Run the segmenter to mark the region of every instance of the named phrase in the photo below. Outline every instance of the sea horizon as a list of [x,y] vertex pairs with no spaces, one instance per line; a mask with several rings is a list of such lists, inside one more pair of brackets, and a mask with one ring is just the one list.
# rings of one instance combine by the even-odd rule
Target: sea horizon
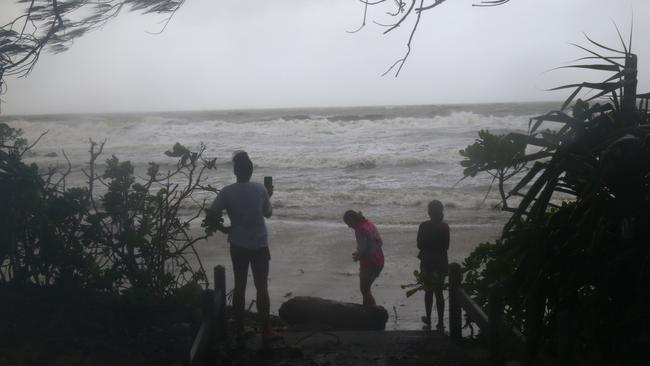
[[93,116],[116,115],[136,115],[159,114],[195,113],[210,112],[233,112],[252,111],[256,112],[273,111],[312,110],[360,109],[369,108],[398,108],[421,107],[453,107],[491,105],[508,105],[531,104],[549,105],[556,102],[560,107],[563,102],[562,100],[532,100],[530,101],[508,101],[486,102],[467,102],[433,103],[394,104],[342,105],[308,106],[288,106],[266,107],[251,107],[217,108],[177,109],[155,110],[129,111],[125,110],[113,111],[64,111],[48,112],[26,113],[0,113],[0,122],[4,119],[19,117],[66,116],[76,116],[80,115]]

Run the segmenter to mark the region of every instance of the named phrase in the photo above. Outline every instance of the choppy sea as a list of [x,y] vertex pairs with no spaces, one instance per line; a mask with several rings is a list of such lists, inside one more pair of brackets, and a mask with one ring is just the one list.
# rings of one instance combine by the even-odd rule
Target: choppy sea
[[153,161],[169,168],[174,161],[163,153],[177,141],[193,149],[202,143],[207,147],[206,156],[217,157],[218,170],[208,177],[210,183],[219,186],[233,182],[230,159],[234,150],[247,150],[255,165],[254,180],[262,181],[262,176],[273,176],[275,188],[274,205],[277,219],[338,222],[343,211],[350,208],[373,213],[376,222],[384,224],[410,224],[414,222],[413,213],[423,209],[432,198],[441,199],[449,210],[489,210],[498,196],[489,196],[486,204],[480,205],[491,180],[486,176],[462,180],[461,158],[458,151],[474,141],[479,130],[486,129],[496,132],[527,131],[529,117],[556,108],[558,103],[511,103],[503,104],[363,107],[171,112],[131,114],[4,116],[0,120],[24,131],[25,137],[32,141],[43,132],[48,131],[27,159],[43,168],[50,166],[66,167],[61,149],[65,152],[74,166],[70,184],[84,184],[81,170],[88,162],[89,139],[106,142],[104,158],[115,155],[122,160],[130,160],[143,175],[148,162]]
[[[401,286],[413,282],[413,270],[418,268],[415,239],[419,222],[426,220],[426,205],[433,198],[445,203],[445,219],[451,227],[450,261],[461,263],[477,244],[497,238],[508,215],[492,208],[499,201],[494,189],[482,205],[491,180],[487,175],[462,180],[459,150],[472,143],[482,128],[497,133],[527,130],[529,118],[557,108],[560,103],[514,103],[502,104],[248,110],[175,112],[130,114],[3,116],[0,121],[23,130],[25,136],[32,142],[43,132],[48,131],[26,159],[42,167],[68,167],[62,151],[70,158],[73,170],[67,186],[84,185],[83,171],[88,162],[89,139],[106,142],[103,158],[98,159],[100,171],[104,160],[114,155],[135,165],[137,175],[144,176],[149,161],[170,169],[174,161],[163,153],[177,141],[193,149],[205,143],[207,156],[217,158],[217,169],[207,177],[207,182],[218,187],[234,182],[230,160],[234,150],[247,150],[255,165],[253,180],[262,182],[263,176],[273,176],[275,192],[272,198],[274,215],[268,222],[272,260],[269,282],[271,308],[274,313],[287,298],[300,295],[324,297],[343,301],[360,302],[356,265],[350,257],[355,245],[353,233],[340,221],[346,209],[360,210],[376,224],[383,238],[386,265],[372,288],[377,302],[390,312],[387,329],[419,329],[423,308],[421,294],[407,298]],[[203,264],[207,269],[218,264],[226,266],[228,288],[232,286],[228,246],[224,235],[216,235],[196,246]],[[250,279],[246,298],[254,300],[254,288]],[[202,198],[210,201],[215,195],[207,192]],[[188,201],[187,211],[193,210],[195,203]]]

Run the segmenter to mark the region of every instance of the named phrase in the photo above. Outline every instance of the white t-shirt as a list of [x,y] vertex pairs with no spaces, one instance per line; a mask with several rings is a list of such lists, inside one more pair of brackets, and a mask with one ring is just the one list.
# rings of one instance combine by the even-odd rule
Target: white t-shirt
[[268,236],[264,218],[271,216],[272,210],[267,190],[263,185],[253,182],[237,182],[223,188],[211,205],[211,210],[221,213],[225,209],[231,221],[231,230],[228,236],[228,241],[233,245],[244,248],[254,249],[268,246]]

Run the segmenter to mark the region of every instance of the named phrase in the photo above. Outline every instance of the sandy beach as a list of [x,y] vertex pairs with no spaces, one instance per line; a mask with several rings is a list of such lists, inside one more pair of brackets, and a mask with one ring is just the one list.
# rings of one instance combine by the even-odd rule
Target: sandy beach
[[[275,315],[282,302],[294,296],[314,296],[348,302],[362,302],[358,286],[358,264],[353,262],[351,258],[355,243],[353,233],[342,223],[295,221],[276,221],[272,218],[266,222],[270,236],[271,264],[269,280],[269,288],[271,299],[271,310]],[[421,329],[420,317],[424,314],[422,292],[406,299],[405,291],[399,286],[413,282],[413,271],[419,268],[415,239],[418,225],[379,225],[378,228],[383,238],[386,263],[383,271],[373,286],[373,292],[378,304],[385,307],[389,313],[386,330],[414,330]],[[449,210],[448,217],[452,232],[449,254],[450,262],[461,262],[478,243],[495,239],[502,227],[494,224],[496,218],[492,217],[484,224],[480,223],[486,211]],[[225,235],[218,234],[196,245],[206,270],[220,264],[226,267],[228,289],[233,285],[228,243]],[[247,305],[255,298],[254,287],[249,273],[249,284],[247,288]],[[506,219],[503,213],[496,211],[488,214]]]

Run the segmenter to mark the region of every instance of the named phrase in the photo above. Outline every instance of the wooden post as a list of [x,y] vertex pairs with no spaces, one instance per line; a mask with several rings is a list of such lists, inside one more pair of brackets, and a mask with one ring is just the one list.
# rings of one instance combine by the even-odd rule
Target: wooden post
[[461,268],[459,264],[455,263],[451,263],[449,267],[449,329],[451,338],[457,340],[462,338],[462,332],[461,307],[458,298],[457,292],[460,288],[462,279]]
[[215,294],[214,290],[206,289],[203,293],[203,323],[206,323],[208,325],[207,329],[206,340],[208,344],[212,344],[215,336],[215,327],[214,329],[215,321],[215,304],[214,297],[215,299]]
[[202,302],[202,308],[203,312],[202,316],[203,320],[195,339],[192,345],[190,353],[189,361],[192,366],[204,364],[207,350],[208,350],[214,336],[213,322],[214,312],[214,291],[209,289],[203,291]]
[[219,265],[214,267],[214,276],[215,296],[214,300],[215,310],[215,333],[217,341],[222,342],[226,340],[227,336],[226,304],[226,292],[225,269],[223,266]]
[[202,298],[202,305],[203,319],[205,319],[209,317],[212,317],[214,312],[214,291],[210,289],[207,289],[203,291]]
[[500,287],[494,286],[489,290],[488,299],[488,337],[490,357],[493,365],[498,366],[503,365],[504,359],[501,349],[502,349],[501,335],[500,335],[503,322],[503,312],[504,308],[503,295]]
[[190,334],[190,328],[189,324],[185,323],[177,323],[172,326],[172,331],[175,341],[174,343],[176,348],[175,350],[176,364],[183,366],[189,366],[190,364],[191,341]]
[[526,342],[526,356],[525,365],[534,365],[539,350],[544,314],[544,307],[545,300],[544,296],[535,291],[532,296],[528,300],[526,306],[526,312],[524,321]]

